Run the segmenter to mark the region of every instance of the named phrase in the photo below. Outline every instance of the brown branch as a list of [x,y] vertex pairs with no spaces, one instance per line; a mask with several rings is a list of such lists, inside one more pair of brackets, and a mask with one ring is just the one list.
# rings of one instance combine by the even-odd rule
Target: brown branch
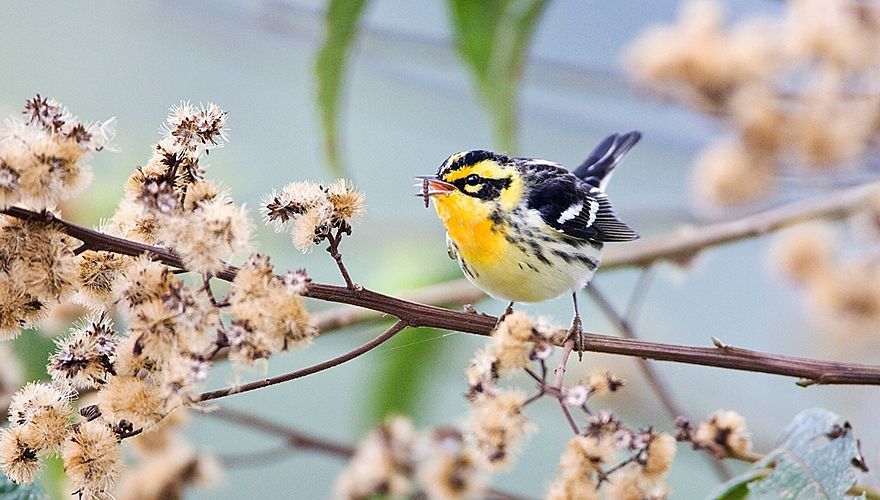
[[245,384],[212,391],[204,392],[193,400],[196,402],[201,402],[246,392],[278,384],[303,377],[329,369],[342,364],[362,355],[390,339],[409,325],[405,321],[399,320],[388,329],[380,335],[355,349],[329,360],[295,371]]
[[[445,283],[441,283],[401,294],[401,298],[408,301],[440,306],[455,306],[459,307],[477,302],[487,296],[467,280],[454,280]],[[316,324],[322,333],[365,322],[380,320],[387,315],[374,310],[341,306],[332,309],[316,313]]]
[[[788,376],[802,379],[802,384],[841,384],[880,385],[880,367],[862,364],[831,362],[740,349],[727,346],[712,348],[660,343],[584,333],[584,349],[588,351],[723,368]],[[392,297],[365,289],[355,289],[319,283],[311,283],[304,295],[320,300],[352,305],[395,316],[410,326],[423,326],[483,335],[489,335],[498,320],[493,316],[460,312]],[[70,235],[88,244],[90,249],[132,255],[147,254],[171,267],[183,268],[182,261],[174,252],[163,248],[143,244],[104,234],[52,216],[16,207],[1,210],[5,214],[24,219],[52,221]],[[840,198],[847,200],[851,205],[867,196],[866,187],[860,188],[855,196],[851,190],[829,196],[817,202],[826,205],[822,214],[830,216],[843,210]],[[662,254],[652,249],[644,254],[630,257],[630,265],[642,264],[677,254]],[[215,276],[230,282],[238,269],[230,266]],[[792,220],[802,220],[807,217],[803,208],[788,214]],[[833,207],[827,207],[827,199],[839,200]],[[617,267],[623,265],[623,260],[618,256]],[[563,330],[559,334],[560,344],[565,335]],[[729,233],[724,241],[729,241],[732,237]],[[778,220],[772,227],[780,227]]]

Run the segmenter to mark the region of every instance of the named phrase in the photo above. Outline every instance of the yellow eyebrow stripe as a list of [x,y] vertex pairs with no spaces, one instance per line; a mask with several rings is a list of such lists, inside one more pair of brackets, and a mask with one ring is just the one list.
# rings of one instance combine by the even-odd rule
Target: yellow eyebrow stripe
[[471,174],[476,174],[482,177],[489,178],[497,178],[504,173],[504,169],[493,160],[484,160],[472,165],[463,167],[448,174],[444,180],[451,182],[464,178]]

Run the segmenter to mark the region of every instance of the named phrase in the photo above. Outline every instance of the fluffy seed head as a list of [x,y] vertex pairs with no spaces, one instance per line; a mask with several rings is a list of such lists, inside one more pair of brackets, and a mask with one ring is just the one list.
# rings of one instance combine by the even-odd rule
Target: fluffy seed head
[[499,363],[499,368],[503,371],[521,369],[529,365],[529,347],[528,342],[532,336],[532,325],[526,313],[518,310],[505,317],[492,334],[495,341],[495,350]]
[[434,433],[424,451],[424,457],[417,461],[416,470],[416,478],[429,499],[475,499],[485,497],[486,478],[477,467],[477,458],[473,450],[467,445],[461,432],[452,428],[438,428]]
[[99,407],[104,418],[110,421],[117,422],[124,419],[130,422],[137,428],[148,428],[159,422],[166,413],[164,401],[158,388],[146,381],[137,377],[118,374],[101,387],[97,394]]
[[121,452],[117,436],[102,419],[81,422],[73,431],[69,439],[65,442],[62,453],[64,468],[68,478],[81,494],[82,498],[90,500],[105,498],[107,493],[115,483],[121,468]]
[[751,449],[751,442],[744,417],[731,410],[716,410],[708,420],[701,423],[695,437],[698,442],[714,443],[721,446],[726,452],[745,453]]
[[11,480],[19,484],[32,484],[41,466],[37,453],[39,449],[33,444],[30,428],[23,426],[15,426],[10,428],[0,428],[0,470]]
[[411,422],[403,417],[393,417],[384,424],[371,432],[359,445],[349,465],[337,479],[335,488],[334,499],[352,499],[369,498],[378,495],[394,498],[409,496],[414,488],[410,479],[412,455],[416,434]]
[[778,237],[772,249],[772,257],[775,264],[786,277],[796,282],[803,282],[811,280],[821,275],[832,263],[836,251],[834,234],[828,226],[818,224],[800,225],[787,231]]
[[57,352],[50,356],[47,371],[55,381],[67,384],[79,389],[93,388],[105,382],[113,373],[112,363],[115,357],[115,349],[118,342],[118,338],[109,319],[103,316],[92,318],[73,328],[69,335],[56,341]]
[[470,404],[469,428],[482,462],[484,466],[491,470],[500,470],[509,466],[514,461],[514,452],[517,448],[520,441],[528,429],[528,421],[522,412],[522,406],[526,398],[525,394],[517,391],[499,391],[495,395],[477,398]]
[[20,389],[12,398],[9,408],[9,420],[15,426],[28,426],[29,443],[38,451],[50,451],[56,448],[66,437],[66,429],[73,411],[71,405],[71,394],[55,385],[50,383],[32,382]]

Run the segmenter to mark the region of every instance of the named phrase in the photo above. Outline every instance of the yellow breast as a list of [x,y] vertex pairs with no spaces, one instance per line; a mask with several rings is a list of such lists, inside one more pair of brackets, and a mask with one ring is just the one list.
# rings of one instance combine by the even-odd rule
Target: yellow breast
[[434,198],[435,206],[438,215],[445,227],[450,238],[455,242],[462,257],[468,262],[477,265],[485,265],[490,264],[496,260],[498,255],[503,253],[509,244],[502,233],[494,230],[494,224],[490,218],[491,204],[478,202],[473,198],[466,196],[439,196]]

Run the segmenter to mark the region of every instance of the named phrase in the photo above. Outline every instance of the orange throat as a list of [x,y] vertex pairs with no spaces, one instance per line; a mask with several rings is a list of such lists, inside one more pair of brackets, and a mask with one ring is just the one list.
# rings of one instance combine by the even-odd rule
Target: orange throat
[[472,264],[488,264],[495,261],[506,245],[506,241],[503,235],[495,230],[494,225],[490,217],[490,208],[487,204],[478,202],[472,198],[454,193],[434,197],[434,201],[436,212],[443,223],[449,236],[455,243],[463,259]]

